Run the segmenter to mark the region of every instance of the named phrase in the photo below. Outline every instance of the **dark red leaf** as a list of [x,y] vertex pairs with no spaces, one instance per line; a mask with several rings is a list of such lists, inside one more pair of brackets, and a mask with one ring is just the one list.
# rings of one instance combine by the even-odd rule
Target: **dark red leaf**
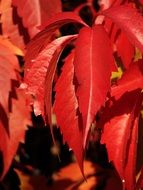
[[137,123],[143,97],[142,98],[141,90],[137,90],[129,93],[124,94],[118,101],[114,102],[112,106],[108,107],[105,112],[104,110],[103,116],[104,126],[102,137],[102,143],[105,143],[107,148],[109,159],[111,161],[112,161],[116,168],[127,189],[131,190],[135,189],[133,187],[135,184],[135,165],[136,159],[135,154],[136,156],[137,140],[137,128],[138,123]]
[[141,14],[137,11],[137,9],[132,7],[128,5],[121,5],[123,6],[119,6],[113,7],[109,9],[102,12],[102,14],[108,17],[114,22],[125,32],[132,44],[136,46],[143,52],[143,18]]
[[79,103],[79,110],[82,115],[83,124],[84,128],[84,146],[85,146],[88,133],[91,124],[93,120],[95,115],[102,105],[104,104],[107,93],[110,89],[110,87],[111,65],[113,61],[112,50],[108,36],[104,29],[102,25],[96,25],[92,28],[84,27],[80,32],[77,41],[75,51],[75,62],[74,60],[75,68],[75,72],[77,80],[79,85],[77,91],[77,95]]
[[[126,186],[126,187],[128,190],[132,190],[135,189],[136,180],[135,175],[136,177],[136,164],[137,150],[138,134],[138,119],[140,118],[136,117],[134,123],[130,140],[129,150],[127,158],[126,157],[127,163],[125,169],[125,182],[124,182]],[[141,100],[140,102],[137,103],[141,104]],[[140,105],[136,106],[139,107],[140,107]]]
[[55,88],[56,92],[54,107],[54,111],[56,115],[57,121],[57,123],[60,127],[61,131],[63,135],[64,141],[66,141],[71,149],[73,150],[75,154],[81,170],[83,173],[83,149],[82,142],[83,138],[82,134],[82,130],[80,130],[78,123],[78,118],[77,114],[78,104],[77,99],[75,93],[75,86],[73,85],[74,69],[73,61],[74,59],[74,53],[72,53],[66,58],[65,63],[62,70],[62,73],[56,84]]
[[143,0],[139,0],[141,4],[143,4]]

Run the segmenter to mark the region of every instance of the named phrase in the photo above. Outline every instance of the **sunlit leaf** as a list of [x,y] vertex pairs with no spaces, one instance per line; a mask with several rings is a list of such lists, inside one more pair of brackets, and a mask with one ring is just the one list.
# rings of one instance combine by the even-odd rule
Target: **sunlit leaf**
[[[77,92],[76,92],[79,104],[79,110],[82,115],[82,119],[84,130],[84,145],[85,147],[87,137],[89,130],[90,127],[97,112],[104,103],[106,98],[107,93],[110,89],[111,64],[113,63],[114,65],[114,61],[112,55],[112,50],[108,36],[104,29],[101,25],[97,25],[92,28],[83,28],[80,32],[77,41],[75,51],[75,58],[74,62],[75,68],[75,74],[77,79],[78,85]],[[106,56],[102,56],[105,55],[106,53]],[[106,46],[103,45],[106,44]]]
[[102,12],[102,14],[108,17],[116,24],[121,28],[123,32],[125,32],[131,43],[137,47],[143,52],[143,18],[141,14],[139,13],[137,9],[131,6],[127,5],[123,5],[121,6],[116,6],[106,10]]

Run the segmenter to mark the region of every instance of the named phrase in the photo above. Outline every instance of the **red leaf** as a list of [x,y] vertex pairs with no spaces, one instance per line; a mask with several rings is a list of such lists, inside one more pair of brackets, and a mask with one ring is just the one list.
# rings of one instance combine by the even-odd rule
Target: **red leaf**
[[[74,55],[73,53],[66,58],[65,63],[62,70],[62,73],[56,84],[55,88],[56,92],[54,107],[54,111],[56,115],[57,120],[57,124],[59,125],[65,141],[67,142],[70,148],[72,148],[75,154],[81,170],[83,173],[83,156],[82,137],[82,130],[79,129],[77,112],[78,104],[75,94],[75,86],[73,85],[74,69],[73,63]],[[64,92],[64,97],[63,95]]]
[[115,38],[118,33],[118,29],[119,30],[117,26],[108,18],[105,18],[104,23],[105,30],[106,30],[109,35],[110,39],[113,44],[115,43]]
[[[134,122],[134,126],[133,127],[130,141],[130,145],[127,159],[127,163],[125,169],[125,184],[128,190],[132,190],[135,189],[136,180],[135,175],[136,177],[136,164],[137,150],[138,134],[138,119],[140,118],[136,117]],[[138,103],[141,104],[141,101]],[[137,106],[140,107],[140,105]]]
[[12,113],[10,113],[9,120],[9,132],[8,134],[0,119],[0,132],[1,136],[0,141],[0,150],[2,151],[4,168],[2,173],[1,178],[3,178],[7,172],[11,164],[13,158],[16,153],[19,143],[24,141],[24,137],[27,124],[31,124],[29,108],[26,106],[26,102],[25,93],[24,95],[23,91],[17,90],[17,95],[18,99],[13,99],[12,102]]
[[[44,107],[45,103],[44,100],[45,97],[48,105],[48,111],[48,117],[51,117],[51,101],[52,83],[56,68],[59,56],[66,45],[72,40],[76,38],[76,35],[70,35],[72,36],[67,36],[59,38],[48,44],[46,48],[41,51],[38,56],[33,62],[30,69],[26,67],[27,68],[24,69],[29,71],[25,72],[25,78],[24,80],[26,85],[23,85],[23,87],[26,87],[29,93],[33,95],[36,98],[34,102],[34,110],[36,115],[42,114],[42,116],[45,116]],[[45,85],[46,80],[47,81],[47,85],[45,87]],[[46,95],[45,93],[45,89],[47,93]]]
[[82,116],[83,123],[84,129],[84,145],[85,147],[87,135],[91,124],[93,120],[95,115],[100,108],[104,103],[108,91],[109,91],[110,87],[111,65],[113,61],[112,52],[112,48],[111,48],[108,36],[104,29],[102,25],[96,25],[92,28],[89,28],[85,27],[80,31],[79,36],[77,40],[75,51],[75,62],[74,60],[75,68],[75,72],[77,80],[79,85],[77,91],[77,95],[79,103],[79,111],[81,112]]
[[61,0],[51,0],[53,1],[49,0],[39,0],[40,4],[41,16],[41,22],[42,26],[45,22],[47,22],[48,19],[56,13],[62,12],[62,5]]
[[[108,33],[112,43],[113,43],[115,48],[114,47],[115,52],[117,52],[119,56],[120,56],[124,67],[127,69],[132,61],[132,60],[134,57],[135,49],[134,47],[130,42],[125,34],[125,33],[122,32],[110,19],[106,17],[105,22],[104,20],[104,25],[106,30]],[[115,70],[113,67],[112,71],[118,71],[117,70],[117,69]],[[127,50],[129,51],[126,51]]]
[[102,12],[102,14],[108,17],[120,27],[126,34],[130,40],[132,44],[136,46],[142,51],[143,51],[143,18],[141,14],[134,8],[128,5],[122,5],[124,6],[119,6],[113,7],[109,9]]
[[129,190],[134,190],[133,186],[135,185],[135,162],[136,158],[135,157],[136,153],[137,141],[137,126],[138,116],[140,112],[141,103],[143,98],[140,92],[140,90],[136,90],[129,93],[124,94],[122,97],[111,106],[106,109],[107,110],[103,113],[105,117],[104,124],[104,128],[102,136],[102,143],[105,143],[107,148],[109,159],[109,160],[113,162],[121,178],[125,182],[125,186],[129,188]]
[[122,61],[125,68],[127,69],[132,61],[132,60],[134,57],[135,50],[133,45],[131,44],[126,36],[122,31],[118,38],[116,42],[117,47],[118,55],[121,56]]
[[53,27],[58,28],[65,24],[72,23],[77,23],[81,24],[85,26],[87,26],[87,25],[78,15],[73,12],[61,12],[63,13],[58,13],[54,15],[49,19],[48,19],[46,23],[45,22],[43,26],[42,24],[40,28],[43,29],[46,27],[46,28]]
[[118,80],[118,84],[117,85],[112,87],[111,96],[113,96],[117,99],[121,97],[124,93],[128,91],[129,92],[134,90],[138,88],[143,88],[143,67],[142,60],[139,61],[131,64],[128,70],[123,74],[122,78]]
[[[25,65],[27,69],[31,69],[30,68],[32,64],[32,60],[33,60],[38,56],[39,52],[46,48],[47,44],[49,44],[52,40],[54,36],[55,39],[55,35],[54,32],[58,29],[65,24],[72,22],[76,22],[81,24],[86,25],[81,19],[81,18],[74,13],[70,12],[64,12],[55,15],[49,19],[41,29],[45,28],[46,25],[46,29],[37,34],[31,41],[28,45],[27,48],[27,53],[25,57],[26,62]],[[25,74],[27,71],[28,70],[25,70]]]
[[29,33],[30,37],[32,37],[39,32],[38,28],[36,27],[39,26],[41,24],[41,20],[40,9],[39,1],[31,0],[19,0],[21,1],[17,0],[12,0],[12,4],[16,7],[17,7],[18,15],[22,18],[23,24],[25,28],[28,28]]

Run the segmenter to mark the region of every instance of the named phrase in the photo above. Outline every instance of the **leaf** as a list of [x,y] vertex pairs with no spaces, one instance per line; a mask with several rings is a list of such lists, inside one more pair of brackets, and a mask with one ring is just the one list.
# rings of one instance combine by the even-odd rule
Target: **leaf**
[[[86,161],[84,162],[85,174],[86,178],[87,176],[87,181],[84,180],[81,175],[79,168],[78,168],[76,163],[72,163],[69,165],[63,168],[59,171],[58,176],[59,176],[55,183],[54,188],[55,190],[58,189],[58,181],[65,182],[67,181],[69,183],[63,183],[61,190],[62,189],[74,189],[85,190],[94,188],[94,189],[100,184],[103,179],[103,178],[102,174],[98,179],[98,174],[104,172],[103,168],[102,168],[99,166],[88,161]],[[88,177],[89,175],[89,179]]]
[[20,142],[24,142],[25,131],[27,127],[27,125],[29,125],[31,124],[29,108],[26,105],[26,98],[24,93],[23,92],[23,91],[17,89],[17,99],[12,99],[12,112],[10,113],[9,120],[9,132],[8,134],[0,119],[0,132],[1,136],[0,141],[0,150],[2,151],[3,159],[3,171],[1,176],[1,180],[4,177],[8,170],[12,162],[12,160],[14,156],[16,153],[19,143]]
[[49,28],[54,27],[58,28],[60,27],[64,24],[73,23],[78,23],[84,25],[82,26],[87,26],[87,25],[78,15],[73,12],[61,12],[63,13],[58,13],[54,15],[49,19],[48,18],[47,22],[40,26],[40,29],[44,29],[45,27],[47,28],[51,27]]
[[[109,35],[111,41],[115,47],[114,48],[115,53],[117,50],[118,52],[118,53],[121,57],[124,60],[122,60],[124,64],[128,66],[128,64],[127,64],[130,60],[131,59],[133,58],[134,51],[134,47],[130,42],[128,39],[128,38],[125,33],[121,31],[121,30],[110,18],[106,17],[104,19],[104,25],[105,29]],[[130,51],[125,51],[126,48]],[[125,52],[126,52],[127,55],[125,55]],[[125,64],[124,62],[125,60]]]
[[11,6],[11,0],[1,0],[0,7],[1,16],[2,30],[2,34],[7,37],[9,38],[12,43],[23,51],[24,51],[25,44],[23,38],[20,34],[19,32],[18,25],[15,25],[13,19],[13,10]]
[[113,169],[102,168],[100,165],[91,163],[88,161],[84,161],[85,174],[86,180],[82,178],[80,171],[78,168],[76,163],[73,163],[61,169],[57,175],[55,182],[53,184],[52,190],[60,189],[58,187],[60,182],[61,186],[61,189],[75,189],[84,190],[93,189],[97,189],[100,187],[101,187],[107,190],[115,189],[118,190],[122,190],[122,183],[116,171]]
[[23,24],[25,28],[28,28],[28,31],[31,38],[36,34],[40,31],[39,30],[37,27],[38,26],[41,24],[41,20],[40,7],[39,0],[19,0],[21,1],[17,0],[12,0],[12,5],[18,8],[17,9],[18,14],[22,19]]
[[134,189],[133,187],[135,178],[135,163],[136,157],[135,159],[137,144],[137,124],[139,113],[140,113],[141,103],[143,99],[142,95],[140,90],[138,88],[138,90],[127,93],[124,94],[119,100],[115,102],[109,107],[104,111],[102,120],[104,128],[103,127],[103,132],[101,142],[106,144],[107,149],[110,162],[111,161],[113,161],[113,163],[119,174],[124,183],[125,181],[125,186],[129,188],[129,190]]
[[142,55],[141,51],[137,48],[135,50],[134,62],[139,61],[137,60],[142,59]]
[[[112,50],[108,36],[104,29],[102,25],[96,25],[92,28],[90,28],[84,27],[80,32],[77,41],[75,51],[75,58],[74,62],[75,68],[75,74],[79,85],[77,91],[77,96],[79,104],[79,110],[82,115],[82,120],[84,129],[84,147],[85,147],[87,135],[91,124],[97,112],[103,104],[104,104],[107,93],[110,89],[110,87],[111,65],[113,61]],[[107,56],[102,56],[105,55]]]
[[138,88],[143,88],[143,67],[142,60],[137,61],[139,62],[132,63],[127,71],[123,74],[121,79],[118,80],[117,85],[112,87],[111,96],[114,96],[116,100],[117,99],[120,98],[125,92],[129,92],[134,90]]
[[112,72],[111,80],[112,78],[113,80],[116,79],[120,79],[123,73],[122,69],[120,68],[122,67],[118,67],[118,68],[117,72]]
[[19,185],[21,190],[35,190],[35,187],[38,190],[49,190],[53,189],[53,185],[49,187],[48,188],[47,180],[46,176],[42,175],[28,175],[28,174],[21,171],[17,169],[15,169],[16,172],[20,180],[20,185]]
[[53,1],[49,0],[39,0],[41,13],[41,25],[42,25],[46,22],[48,22],[46,21],[52,17],[50,16],[52,16],[57,13],[62,12],[62,5],[61,0],[51,0]]
[[110,8],[111,9],[106,10],[101,13],[102,14],[105,16],[109,17],[115,24],[117,24],[128,37],[131,43],[137,47],[143,52],[143,18],[141,14],[137,11],[137,9],[132,7],[128,5],[121,5],[123,6],[118,6]]
[[[33,63],[33,64],[29,71],[25,74],[25,83],[27,87],[28,93],[32,94],[35,98],[34,103],[34,111],[36,115],[42,114],[43,117],[46,123],[49,123],[50,125],[52,136],[53,136],[51,123],[51,117],[52,99],[51,101],[52,93],[52,84],[54,77],[55,72],[57,65],[58,60],[61,53],[64,48],[70,41],[74,40],[77,36],[75,35],[70,35],[72,36],[67,36],[59,38],[54,41],[45,48],[39,55]],[[37,84],[37,80],[39,81]],[[53,139],[54,141],[54,136]]]
[[[74,53],[72,53],[66,58],[65,63],[62,69],[62,72],[56,84],[55,89],[56,92],[54,106],[54,111],[56,115],[57,123],[60,127],[60,129],[63,135],[64,141],[66,141],[69,146],[73,151],[75,154],[81,170],[83,174],[83,156],[82,137],[83,139],[82,132],[78,125],[78,118],[77,114],[78,104],[75,93],[75,87],[73,83],[74,73],[74,67],[73,63],[74,57]],[[64,92],[64,97],[63,95]]]
[[62,11],[62,5],[60,0],[52,0],[54,1],[46,0],[25,0],[27,1],[22,0],[20,1],[16,0],[12,0],[13,6],[17,7],[18,15],[22,18],[23,24],[26,28],[28,28],[29,33],[31,38],[35,36],[39,31],[38,26],[45,24],[47,21],[49,19],[55,14]]
[[13,44],[11,42],[9,39],[3,36],[0,36],[0,44],[6,47],[14,54],[21,56],[23,56],[23,52],[20,50],[22,49],[20,49]]
[[118,38],[116,42],[118,55],[121,57],[124,67],[127,69],[131,63],[134,57],[135,52],[135,48],[134,47],[129,41],[125,34],[122,31]]
[[139,0],[140,3],[143,4],[143,0]]
[[[44,100],[46,97],[48,103],[50,112],[51,112],[51,100],[52,84],[58,60],[59,57],[62,51],[67,44],[77,36],[75,35],[69,35],[71,36],[67,36],[59,38],[58,38],[49,44],[47,46],[45,49],[43,49],[35,60],[33,60],[33,64],[31,66],[30,71],[28,67],[28,72],[25,72],[24,84],[22,86],[27,88],[28,93],[32,94],[33,95],[35,99],[34,104],[34,110],[36,115],[42,114],[42,115],[45,119],[45,115],[44,108],[45,104]],[[51,117],[51,113],[50,114],[48,110],[48,116]],[[48,94],[44,94],[46,89]],[[47,84],[45,87],[45,83],[47,79]],[[27,70],[27,67],[24,69]]]
[[[64,13],[60,13],[53,16],[46,22],[44,26],[41,26],[41,29],[45,29],[44,30],[37,34],[31,41],[28,45],[27,48],[27,52],[25,57],[25,61],[26,59],[25,65],[27,69],[31,69],[30,68],[32,64],[32,60],[36,59],[36,58],[41,51],[54,39],[55,39],[55,31],[65,24],[71,23],[72,22],[79,23],[85,25],[86,25],[81,19],[81,18],[74,13],[70,12],[62,12]],[[28,70],[25,70],[25,74],[27,71]]]
[[0,90],[0,103],[2,106],[6,113],[8,113],[8,102],[9,94],[11,90],[11,80],[13,79],[17,79],[16,73],[15,70],[19,70],[18,60],[17,59],[15,55],[7,48],[1,44],[0,45]]
[[[138,120],[139,118],[137,117],[134,122],[134,128],[133,126],[130,142],[130,146],[128,155],[127,159],[127,163],[125,169],[125,183],[128,190],[132,190],[135,189],[136,180],[135,175],[136,177],[136,163],[137,153],[137,149],[138,133]],[[142,103],[140,102],[139,102],[140,104]],[[141,106],[139,105],[138,105],[139,107]]]
[[61,190],[69,190],[73,189],[84,190],[94,189],[99,186],[102,182],[104,178],[104,175],[106,171],[96,164],[92,164],[91,162],[87,161],[85,161],[84,164],[86,175],[88,177],[87,182],[82,178],[80,171],[76,163],[72,163],[61,169],[58,173],[53,176],[55,176],[53,182],[52,187],[51,185],[47,185],[47,180],[45,176],[41,175],[36,176],[32,175],[28,175],[18,170],[16,170],[16,174],[17,173],[19,177],[21,182],[21,186],[20,186],[22,190],[35,190],[36,187],[36,190]]

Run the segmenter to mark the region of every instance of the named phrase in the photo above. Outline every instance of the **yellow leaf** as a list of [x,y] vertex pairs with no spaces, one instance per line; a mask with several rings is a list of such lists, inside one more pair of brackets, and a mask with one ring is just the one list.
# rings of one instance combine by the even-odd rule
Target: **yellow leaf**
[[134,60],[135,62],[138,61],[140,59],[142,59],[142,55],[141,51],[137,48],[136,47]]
[[123,72],[121,68],[122,67],[118,67],[118,71],[116,72],[112,72],[111,80],[112,79],[120,79],[123,73]]

